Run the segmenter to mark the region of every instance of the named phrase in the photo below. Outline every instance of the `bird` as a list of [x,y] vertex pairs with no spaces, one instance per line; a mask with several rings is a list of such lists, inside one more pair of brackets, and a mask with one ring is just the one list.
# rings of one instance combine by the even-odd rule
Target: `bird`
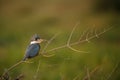
[[44,39],[41,39],[39,35],[38,34],[34,34],[32,38],[31,39],[30,43],[27,48],[23,59],[22,61],[26,61],[26,60],[34,57],[38,55],[41,47],[40,44],[40,43],[44,41]]

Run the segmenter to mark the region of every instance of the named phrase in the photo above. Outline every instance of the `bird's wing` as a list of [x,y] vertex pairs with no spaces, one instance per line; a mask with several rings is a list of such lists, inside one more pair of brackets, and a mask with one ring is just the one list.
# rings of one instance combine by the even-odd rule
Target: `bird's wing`
[[40,49],[40,48],[39,44],[33,44],[29,45],[26,51],[26,55],[25,56],[26,58],[30,58],[36,56],[38,53]]

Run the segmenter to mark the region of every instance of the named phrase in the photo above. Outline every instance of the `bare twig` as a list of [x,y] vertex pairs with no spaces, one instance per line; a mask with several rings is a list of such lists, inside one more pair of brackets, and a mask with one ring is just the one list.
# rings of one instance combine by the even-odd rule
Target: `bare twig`
[[[91,40],[91,39],[94,39],[95,37],[97,37],[108,31],[109,30],[112,28],[111,26],[110,28],[104,29],[104,31],[95,34],[96,34],[87,38],[87,40]],[[44,53],[49,53],[49,52],[55,51],[55,50],[62,49],[62,48],[68,47],[68,45],[65,44],[65,45],[60,46],[49,50],[44,52]],[[81,40],[81,37],[80,40],[76,42],[73,42],[73,43],[69,43],[69,46],[77,45],[78,44],[86,42],[86,39]],[[78,52],[88,53],[83,51],[77,51]],[[85,33],[83,33],[84,35]],[[73,49],[72,47],[71,49]],[[74,30],[73,30],[74,31]],[[97,35],[97,36],[96,35]],[[69,41],[68,41],[69,42]],[[70,48],[70,47],[69,48]]]
[[57,37],[58,33],[56,34],[50,39],[42,50],[41,54],[43,54],[47,48],[50,43]]
[[8,74],[9,71],[13,69],[17,66],[21,64],[22,62],[23,64],[23,61],[19,61],[19,62],[15,64],[9,68],[2,74],[2,78],[4,79],[4,77],[7,73]]
[[24,62],[22,61],[19,62],[7,69],[7,73],[8,72],[20,64]]
[[95,67],[90,73],[87,68],[87,75],[82,79],[85,80],[90,80],[90,77],[94,75],[92,74],[96,74],[94,73],[101,67],[99,66]]
[[79,73],[77,76],[75,76],[73,80],[78,80],[80,75]]
[[88,67],[86,70],[87,70],[87,74],[88,80],[90,80],[90,75]]
[[47,43],[43,49],[41,53],[44,57],[50,57],[55,55],[53,54],[49,55],[45,55],[45,51],[50,43],[56,38],[59,33],[56,34],[52,37],[50,39]]
[[72,47],[71,47],[70,43],[73,33],[78,25],[80,23],[77,23],[73,28],[69,36],[66,46],[70,49],[76,52],[88,53],[84,51],[80,51],[76,49],[75,49]]
[[9,71],[13,69],[22,63],[32,63],[27,61],[22,61],[22,60],[18,62],[7,69],[2,75],[2,79],[4,79],[4,76],[9,73]]
[[85,35],[89,29],[88,27],[86,30],[84,30],[80,36],[79,40],[77,41],[81,41],[82,39]]
[[89,33],[91,32],[87,32],[86,34],[86,38],[85,38],[88,43],[90,42],[88,36],[89,38]]
[[109,80],[118,67],[118,66],[120,63],[119,61],[115,66],[111,72],[108,76],[106,80]]
[[[75,45],[86,42],[86,39],[76,42],[70,44],[72,45]],[[111,28],[104,29],[104,31],[98,33],[97,35],[99,36],[108,31],[113,27],[109,27]],[[88,37],[88,40],[90,40],[96,37],[96,35],[95,35]]]
[[70,49],[76,52],[86,53],[90,53],[89,52],[83,51],[78,50],[70,46],[69,45],[69,49]]
[[[10,77],[9,73],[5,73],[3,77],[2,75],[0,78],[0,80],[4,80],[2,79],[6,80],[10,80],[11,77]],[[6,68],[5,71],[6,72],[7,72]]]
[[14,79],[17,80],[21,80],[21,79],[25,77],[23,76],[25,75],[21,74],[19,75]]
[[34,76],[34,79],[37,80],[38,74],[40,67],[40,60],[39,60],[36,72]]
[[[41,53],[44,57],[50,57],[54,55],[49,55],[49,56],[44,54],[46,49],[47,49],[48,45],[55,39],[56,36],[57,38],[58,33],[56,34],[49,39],[51,40],[48,40],[48,41],[44,47]],[[35,79],[37,79],[39,70],[40,68],[40,60],[39,60],[36,72],[34,76]]]
[[95,35],[98,39],[99,37],[97,33],[97,30],[95,28]]
[[66,44],[61,46],[60,46],[49,50],[44,52],[44,53],[48,53],[59,49],[67,47]]
[[77,23],[73,28],[70,34],[67,42],[67,46],[71,46],[69,45],[73,34],[73,33],[78,25],[80,23]]

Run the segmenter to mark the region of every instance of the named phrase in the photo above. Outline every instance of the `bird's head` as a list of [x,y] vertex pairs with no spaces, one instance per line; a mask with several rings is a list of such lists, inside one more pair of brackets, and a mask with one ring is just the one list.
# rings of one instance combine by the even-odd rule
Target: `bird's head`
[[40,43],[47,40],[43,39],[42,40],[38,34],[37,34],[33,35],[33,37],[31,39],[31,44]]

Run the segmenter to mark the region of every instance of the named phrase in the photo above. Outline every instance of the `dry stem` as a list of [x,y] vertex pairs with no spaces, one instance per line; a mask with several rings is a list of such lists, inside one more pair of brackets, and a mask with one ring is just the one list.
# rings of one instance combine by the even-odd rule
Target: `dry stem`
[[[95,31],[95,35],[88,37],[86,37],[86,38],[82,40],[80,39],[84,36],[81,36],[78,41],[71,43],[70,44],[68,39],[68,41],[67,44],[54,48],[44,52],[45,53],[47,53],[60,49],[67,47],[68,47],[68,44],[69,42],[69,46],[77,45],[78,44],[86,42],[96,37],[98,38],[98,37],[112,28],[111,26],[110,28],[104,29],[104,31],[97,33]],[[69,48],[73,49],[73,51],[85,53],[89,53],[88,52],[84,51],[79,51],[70,47]],[[71,33],[73,34],[74,28]],[[84,31],[83,35],[86,33]],[[72,38],[68,38],[70,39]]]

